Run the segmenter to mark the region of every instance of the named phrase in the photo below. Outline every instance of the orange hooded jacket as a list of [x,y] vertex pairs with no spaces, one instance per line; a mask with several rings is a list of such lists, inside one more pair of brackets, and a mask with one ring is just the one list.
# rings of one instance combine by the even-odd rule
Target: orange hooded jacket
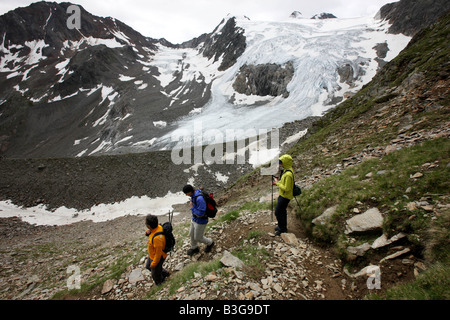
[[151,268],[156,267],[157,265],[160,261],[161,257],[165,259],[166,259],[168,253],[164,253],[163,250],[165,248],[166,242],[165,236],[161,234],[161,235],[156,236],[153,240],[154,235],[159,232],[163,232],[163,229],[161,225],[159,225],[154,229],[152,229],[150,234],[148,238],[148,251],[149,257],[152,261]]

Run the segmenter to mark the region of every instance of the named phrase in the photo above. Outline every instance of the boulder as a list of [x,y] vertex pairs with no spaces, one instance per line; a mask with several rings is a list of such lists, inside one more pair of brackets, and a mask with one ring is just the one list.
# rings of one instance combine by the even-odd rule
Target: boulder
[[391,260],[396,258],[402,255],[410,252],[411,250],[408,248],[406,248],[393,254],[389,255],[384,258],[380,260],[380,264],[387,260]]
[[232,255],[230,252],[226,251],[225,251],[223,256],[220,261],[222,264],[228,267],[241,268],[244,266],[244,263],[238,258]]
[[349,277],[354,278],[358,278],[364,276],[369,276],[375,273],[381,273],[380,268],[378,265],[370,265],[365,267],[358,272],[353,274],[349,272],[347,268],[344,268],[344,271]]
[[370,244],[366,243],[363,244],[359,246],[355,247],[350,246],[346,248],[348,252],[357,256],[364,256],[365,252],[369,250],[371,248]]
[[348,234],[356,232],[363,232],[374,231],[382,228],[383,218],[380,211],[376,208],[372,208],[361,214],[356,215],[346,221],[347,224],[345,233]]

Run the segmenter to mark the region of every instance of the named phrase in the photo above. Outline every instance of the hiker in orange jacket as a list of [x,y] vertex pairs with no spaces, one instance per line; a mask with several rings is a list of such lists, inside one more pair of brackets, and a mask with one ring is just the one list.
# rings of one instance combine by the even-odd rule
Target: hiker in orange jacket
[[163,232],[163,229],[161,225],[159,225],[157,216],[151,215],[147,215],[146,220],[146,225],[148,229],[146,230],[145,235],[148,236],[148,258],[146,264],[146,268],[151,271],[152,277],[156,285],[158,285],[164,282],[165,278],[169,276],[169,272],[162,267],[167,255],[163,250],[166,244],[166,239],[163,234],[155,235],[160,232]]

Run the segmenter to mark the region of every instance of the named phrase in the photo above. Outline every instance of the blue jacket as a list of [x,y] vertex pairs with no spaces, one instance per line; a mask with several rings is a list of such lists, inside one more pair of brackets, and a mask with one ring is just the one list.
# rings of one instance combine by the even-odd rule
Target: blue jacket
[[196,190],[192,197],[193,206],[191,209],[193,217],[192,220],[197,223],[200,224],[206,224],[208,223],[208,219],[206,215],[206,203],[202,195],[202,191],[200,190]]

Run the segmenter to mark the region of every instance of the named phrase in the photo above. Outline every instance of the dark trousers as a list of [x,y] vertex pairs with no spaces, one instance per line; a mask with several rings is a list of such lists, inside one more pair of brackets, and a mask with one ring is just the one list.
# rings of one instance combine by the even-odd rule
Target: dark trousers
[[276,207],[275,211],[275,215],[278,222],[278,226],[280,230],[280,232],[284,233],[287,232],[287,208],[290,201],[290,200],[281,196],[279,196]]
[[164,270],[162,266],[165,260],[162,256],[156,268],[152,269],[151,270],[150,266],[153,261],[148,257],[146,263],[146,269],[150,270],[152,275],[152,279],[153,279],[156,285],[158,285],[164,282],[165,278],[169,275],[169,273],[165,268]]

